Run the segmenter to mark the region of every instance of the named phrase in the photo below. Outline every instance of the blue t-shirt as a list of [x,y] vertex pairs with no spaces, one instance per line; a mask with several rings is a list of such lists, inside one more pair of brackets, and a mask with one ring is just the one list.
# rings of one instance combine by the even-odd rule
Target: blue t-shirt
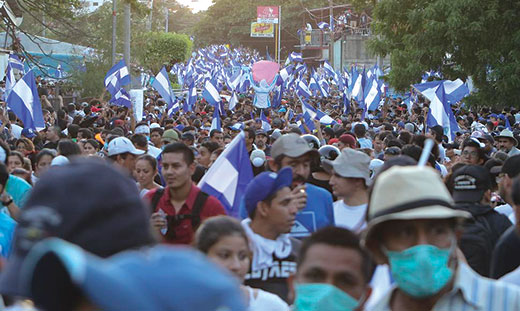
[[333,199],[331,194],[327,190],[306,182],[307,202],[306,207],[297,214],[295,224],[291,230],[290,235],[292,237],[299,238],[303,238],[324,227],[329,226],[334,226],[335,224],[333,209]]
[[[13,197],[14,202],[20,209],[24,206],[29,196],[31,189],[31,185],[21,178],[10,174],[5,188],[6,192]],[[6,207],[2,206],[2,209],[5,213]]]
[[4,213],[0,213],[0,257],[7,258],[11,249],[11,244],[16,223],[11,217]]
[[[306,207],[298,213],[297,212],[295,224],[292,228],[290,234],[291,237],[300,238],[305,238],[321,228],[328,226],[334,226],[335,224],[333,209],[333,202],[332,195],[326,190],[320,187],[307,183],[306,182],[307,202]],[[240,208],[240,218],[245,219],[249,216],[245,207],[245,202],[242,198]]]

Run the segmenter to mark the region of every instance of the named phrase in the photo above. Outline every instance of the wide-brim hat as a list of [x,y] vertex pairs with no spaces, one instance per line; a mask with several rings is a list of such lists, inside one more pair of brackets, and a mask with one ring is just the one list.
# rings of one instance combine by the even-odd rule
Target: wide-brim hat
[[449,192],[437,172],[431,168],[414,166],[406,166],[404,167],[393,167],[378,176],[374,185],[371,196],[367,213],[368,222],[367,227],[362,236],[362,242],[366,245],[370,240],[374,238],[374,233],[379,226],[383,223],[393,220],[434,219],[446,219],[457,218],[461,219],[470,218],[471,216],[468,212],[452,208],[454,203]]
[[513,132],[507,129],[505,129],[501,131],[500,134],[495,137],[495,139],[502,138],[506,138],[511,139],[515,142],[515,146],[519,145],[517,140],[514,136]]

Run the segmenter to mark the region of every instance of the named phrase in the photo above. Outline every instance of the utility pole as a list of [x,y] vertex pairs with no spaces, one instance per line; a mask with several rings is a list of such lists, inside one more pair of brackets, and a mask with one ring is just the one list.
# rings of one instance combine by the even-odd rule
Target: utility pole
[[334,59],[334,35],[333,28],[334,30],[333,24],[334,20],[333,15],[333,4],[332,0],[329,0],[329,16],[330,14],[329,23],[329,31],[330,35],[329,50],[329,63],[333,66],[331,67],[335,68]]
[[149,26],[148,30],[151,31],[152,31],[153,15],[153,0],[151,0],[150,14],[149,19]]
[[116,6],[117,0],[112,0],[113,4],[112,15],[113,15],[112,20],[112,66],[114,66],[116,62],[116,39],[117,35],[116,30],[117,25],[116,10]]
[[167,8],[165,8],[165,32],[168,32],[169,26],[169,9]]
[[131,31],[131,7],[130,3],[125,3],[125,32],[124,53],[124,57],[127,64],[127,66],[129,66],[131,62],[130,57],[130,51]]

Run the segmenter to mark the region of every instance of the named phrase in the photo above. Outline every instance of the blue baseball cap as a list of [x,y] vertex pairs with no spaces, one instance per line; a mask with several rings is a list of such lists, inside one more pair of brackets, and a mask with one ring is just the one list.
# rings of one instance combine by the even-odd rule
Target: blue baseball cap
[[29,128],[24,128],[21,133],[21,135],[30,139],[36,136],[36,134],[33,129]]
[[29,289],[35,304],[46,310],[65,310],[74,305],[76,299],[67,288],[76,287],[86,299],[96,307],[105,310],[182,310],[215,311],[219,310],[238,311],[246,310],[239,283],[233,276],[207,259],[199,252],[186,248],[162,245],[136,250],[125,251],[111,257],[103,259],[87,252],[78,246],[57,238],[48,238],[39,243],[31,250],[23,264],[21,272],[22,285]]
[[257,175],[248,185],[244,197],[246,209],[250,216],[256,208],[258,202],[261,202],[281,189],[290,186],[292,182],[292,169],[289,167],[281,169],[278,173],[272,172],[264,172]]

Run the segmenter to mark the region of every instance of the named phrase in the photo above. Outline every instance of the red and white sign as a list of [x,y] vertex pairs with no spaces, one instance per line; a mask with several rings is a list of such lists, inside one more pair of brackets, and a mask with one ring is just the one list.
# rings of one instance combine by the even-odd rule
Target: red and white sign
[[277,24],[279,20],[279,7],[277,6],[258,6],[257,9],[257,22],[260,23],[273,23]]

